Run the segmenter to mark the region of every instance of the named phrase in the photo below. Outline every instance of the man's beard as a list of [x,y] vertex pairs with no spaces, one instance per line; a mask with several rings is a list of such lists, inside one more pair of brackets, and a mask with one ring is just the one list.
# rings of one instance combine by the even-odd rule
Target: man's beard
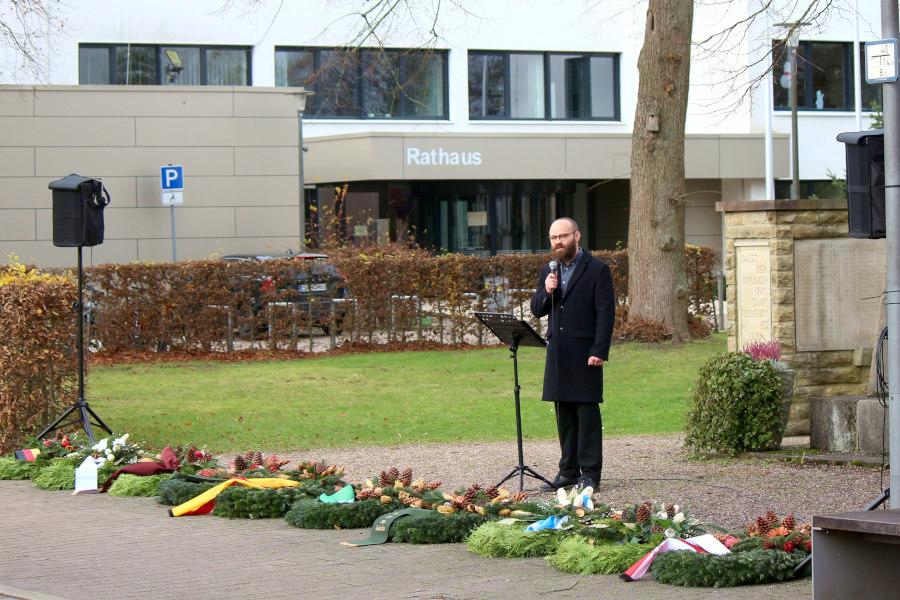
[[565,263],[570,263],[574,258],[577,252],[578,247],[574,237],[571,241],[562,247],[552,250],[551,255],[553,259]]

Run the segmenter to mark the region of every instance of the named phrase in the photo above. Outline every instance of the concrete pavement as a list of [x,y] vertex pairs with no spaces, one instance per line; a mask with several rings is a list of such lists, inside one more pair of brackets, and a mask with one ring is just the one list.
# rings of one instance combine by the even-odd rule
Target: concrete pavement
[[546,565],[542,559],[484,559],[467,552],[462,544],[423,546],[400,544],[354,548],[339,543],[368,536],[363,530],[327,531],[301,530],[287,525],[283,520],[228,520],[211,516],[169,518],[165,508],[146,498],[123,498],[42,491],[27,482],[0,481],[0,599],[13,598],[32,600],[125,599],[334,599],[367,598],[388,599],[431,598],[460,599],[481,598],[521,600],[533,598],[585,598],[653,600],[766,600],[811,597],[811,581],[727,589],[696,589],[662,585],[649,580],[626,584],[614,576],[579,576],[562,573]]

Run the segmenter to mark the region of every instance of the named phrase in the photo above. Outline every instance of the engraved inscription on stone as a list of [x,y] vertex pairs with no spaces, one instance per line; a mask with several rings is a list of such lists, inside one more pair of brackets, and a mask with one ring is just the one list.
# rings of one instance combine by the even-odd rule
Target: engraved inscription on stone
[[876,338],[882,290],[885,289],[885,241],[842,238],[833,239],[797,240],[794,244],[796,337],[797,351],[815,351],[848,350],[864,347],[872,347]]
[[737,334],[738,350],[742,349],[749,343],[756,341],[768,341],[772,339],[771,283],[770,277],[771,271],[768,241],[761,240],[736,240],[735,245],[736,260],[737,300]]

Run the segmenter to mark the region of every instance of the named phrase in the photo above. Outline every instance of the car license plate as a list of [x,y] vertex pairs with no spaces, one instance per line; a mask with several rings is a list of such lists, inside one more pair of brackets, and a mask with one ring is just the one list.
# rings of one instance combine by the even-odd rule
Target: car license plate
[[302,293],[310,292],[325,292],[327,289],[327,284],[321,283],[317,283],[310,286],[304,284],[299,286],[298,290]]

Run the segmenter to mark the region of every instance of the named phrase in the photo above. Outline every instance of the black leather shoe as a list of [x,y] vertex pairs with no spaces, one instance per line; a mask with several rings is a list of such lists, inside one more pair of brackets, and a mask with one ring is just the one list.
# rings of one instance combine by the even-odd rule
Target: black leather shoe
[[582,477],[578,480],[578,484],[582,489],[586,487],[591,487],[595,491],[597,490],[599,485],[599,481],[589,477]]
[[560,488],[573,486],[577,483],[577,479],[573,477],[568,477],[560,475],[557,475],[552,484],[543,483],[539,489],[544,492],[550,492],[555,491]]

